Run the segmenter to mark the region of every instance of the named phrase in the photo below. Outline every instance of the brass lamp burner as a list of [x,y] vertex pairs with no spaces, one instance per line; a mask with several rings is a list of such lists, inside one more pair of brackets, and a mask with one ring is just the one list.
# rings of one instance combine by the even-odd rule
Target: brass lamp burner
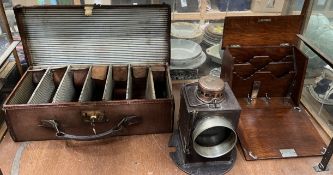
[[209,75],[207,76],[201,77],[198,82],[198,86],[197,95],[198,99],[199,99],[204,102],[214,102],[212,101],[218,102],[222,101],[224,98],[224,93],[225,85],[223,80],[219,78],[214,76]]

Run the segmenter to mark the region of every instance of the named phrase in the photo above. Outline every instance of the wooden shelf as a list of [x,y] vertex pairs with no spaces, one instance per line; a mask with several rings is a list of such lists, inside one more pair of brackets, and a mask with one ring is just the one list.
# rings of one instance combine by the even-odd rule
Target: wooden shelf
[[211,20],[223,19],[227,16],[274,16],[281,15],[281,13],[267,13],[257,12],[253,12],[249,10],[250,11],[234,11],[226,13],[226,12],[215,11],[211,11],[207,12],[204,16],[204,19]]
[[172,15],[172,20],[219,20],[223,19],[227,16],[274,16],[281,15],[281,13],[266,13],[247,11],[233,11],[229,12],[213,11],[209,11],[205,13],[195,12],[185,13],[173,12]]

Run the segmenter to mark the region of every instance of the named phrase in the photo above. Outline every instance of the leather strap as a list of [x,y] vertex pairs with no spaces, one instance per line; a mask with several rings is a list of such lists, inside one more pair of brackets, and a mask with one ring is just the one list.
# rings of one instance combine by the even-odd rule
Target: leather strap
[[141,117],[133,116],[127,116],[129,117],[124,117],[118,124],[114,126],[109,130],[95,135],[91,135],[81,136],[69,134],[64,132],[60,130],[59,125],[60,125],[58,121],[54,120],[41,120],[41,126],[49,128],[53,128],[56,132],[56,137],[60,139],[68,139],[85,141],[102,139],[103,138],[117,134],[120,131],[125,127],[141,123],[142,122],[142,118]]

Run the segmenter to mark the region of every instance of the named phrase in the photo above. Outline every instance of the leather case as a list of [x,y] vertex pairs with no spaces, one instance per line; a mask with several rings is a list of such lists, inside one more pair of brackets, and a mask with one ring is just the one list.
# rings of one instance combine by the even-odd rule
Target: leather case
[[240,104],[242,109],[238,129],[239,138],[246,159],[249,160],[296,157],[322,155],[322,150],[325,145],[322,139],[312,124],[307,113],[300,103],[301,94],[308,60],[306,56],[296,47],[297,43],[297,35],[300,31],[302,26],[303,16],[295,15],[293,16],[264,16],[242,17],[227,17],[225,21],[222,48],[224,52],[221,77],[231,85],[232,89]]
[[28,7],[16,6],[14,9],[25,53],[30,66],[6,101],[4,107],[8,129],[14,141],[21,141],[59,139],[92,140],[117,135],[150,134],[155,133],[171,132],[173,126],[174,100],[172,95],[171,82],[169,70],[170,54],[170,7],[166,5],[139,5],[135,6],[36,6]]

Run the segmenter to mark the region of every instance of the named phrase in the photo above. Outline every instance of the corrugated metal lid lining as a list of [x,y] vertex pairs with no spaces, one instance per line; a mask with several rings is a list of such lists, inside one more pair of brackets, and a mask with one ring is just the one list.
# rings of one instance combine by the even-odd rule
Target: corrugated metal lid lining
[[93,8],[93,16],[85,16],[83,6],[80,8],[28,8],[23,10],[20,16],[23,20],[23,24],[30,53],[34,65],[83,64],[103,64],[152,63],[160,63],[168,61],[170,47],[169,38],[170,26],[169,19],[170,12],[168,6],[161,6],[154,8],[119,6],[119,8]]

